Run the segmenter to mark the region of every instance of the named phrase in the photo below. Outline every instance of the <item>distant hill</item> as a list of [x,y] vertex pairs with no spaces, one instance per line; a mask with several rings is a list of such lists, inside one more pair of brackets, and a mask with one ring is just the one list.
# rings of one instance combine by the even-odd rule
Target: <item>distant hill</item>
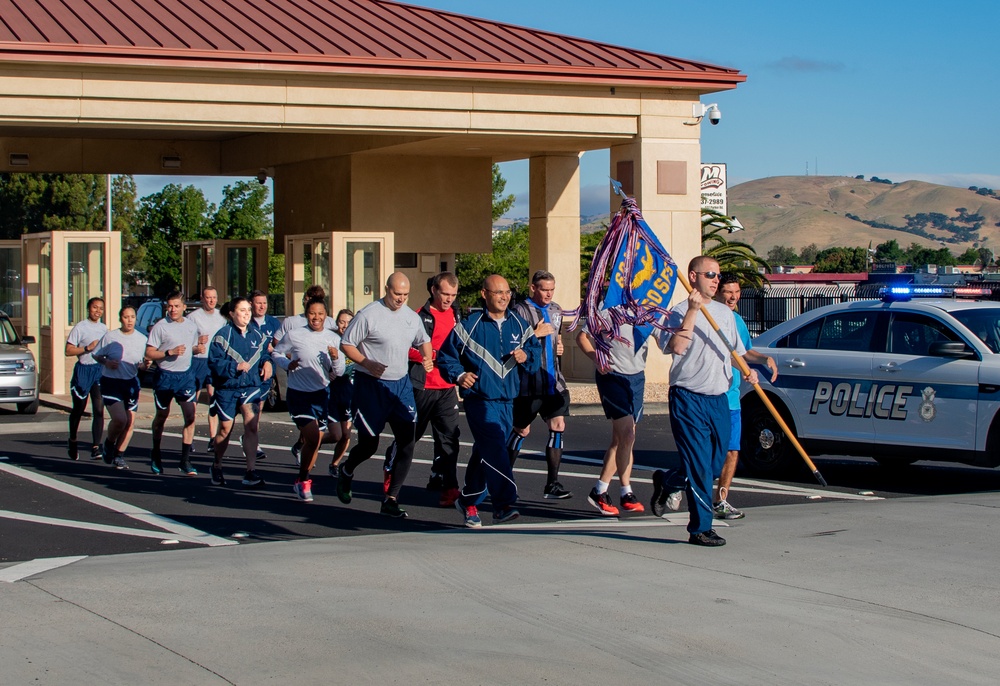
[[[760,256],[765,256],[772,247],[782,245],[798,251],[814,242],[820,250],[831,247],[867,247],[870,241],[874,246],[894,238],[904,250],[914,243],[934,248],[945,246],[957,256],[975,243],[1000,251],[1000,200],[965,189],[916,181],[884,183],[846,177],[822,176],[784,176],[760,179],[740,184],[729,189],[729,212],[740,220],[747,231],[731,238],[751,244]],[[581,217],[581,233],[592,233],[609,225],[611,214]],[[494,224],[494,228],[502,229],[516,223],[528,223],[528,218],[503,219]]]
[[975,243],[992,247],[1000,243],[1000,200],[965,189],[916,181],[889,184],[845,177],[817,176],[787,176],[758,179],[729,188],[729,211],[748,229],[737,237],[751,245],[763,256],[774,246],[781,245],[798,250],[814,242],[819,249],[837,246],[855,247],[881,243],[895,238],[903,249],[914,243],[937,248],[943,245],[957,255]]

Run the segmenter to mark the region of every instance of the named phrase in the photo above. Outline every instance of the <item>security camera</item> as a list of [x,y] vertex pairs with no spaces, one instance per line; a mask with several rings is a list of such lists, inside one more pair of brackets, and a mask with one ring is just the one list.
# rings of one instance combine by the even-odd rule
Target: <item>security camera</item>
[[259,183],[262,185],[266,183],[268,176],[267,169],[261,168],[258,173],[256,177]]
[[717,106],[711,106],[708,112],[708,116],[709,120],[712,125],[718,125],[722,119],[721,113]]
[[694,102],[692,110],[693,121],[683,121],[684,124],[690,126],[698,126],[706,115],[713,126],[720,122],[722,117],[718,105],[714,103],[706,105],[699,102]]

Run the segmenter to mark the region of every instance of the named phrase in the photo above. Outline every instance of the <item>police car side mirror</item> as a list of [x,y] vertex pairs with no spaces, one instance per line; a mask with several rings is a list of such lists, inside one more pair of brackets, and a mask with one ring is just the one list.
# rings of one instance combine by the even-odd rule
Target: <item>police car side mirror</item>
[[973,358],[975,355],[974,351],[968,349],[964,343],[957,341],[941,341],[930,344],[928,352],[929,356],[959,359]]
[[34,344],[36,342],[36,338],[33,336],[23,336],[20,340],[22,345]]

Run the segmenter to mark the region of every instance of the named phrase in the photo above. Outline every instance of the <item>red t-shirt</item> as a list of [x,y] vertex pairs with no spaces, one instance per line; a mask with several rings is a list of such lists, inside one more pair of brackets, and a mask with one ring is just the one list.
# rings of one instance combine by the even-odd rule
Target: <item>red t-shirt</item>
[[[434,359],[445,340],[454,328],[456,321],[453,308],[449,308],[442,312],[431,306],[426,308],[434,318],[435,323],[431,340]],[[453,384],[448,383],[441,377],[440,370],[436,367],[426,375],[425,390],[437,390],[453,388]],[[422,357],[418,349],[411,348],[409,355],[411,361],[418,363],[422,362]]]

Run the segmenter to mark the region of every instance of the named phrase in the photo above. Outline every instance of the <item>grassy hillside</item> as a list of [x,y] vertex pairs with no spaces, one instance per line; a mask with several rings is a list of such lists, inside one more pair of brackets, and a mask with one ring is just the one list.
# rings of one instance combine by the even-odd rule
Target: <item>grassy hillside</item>
[[[877,245],[893,238],[904,248],[914,243],[936,248],[943,242],[956,256],[977,241],[971,234],[976,223],[982,223],[977,233],[979,245],[996,246],[1000,237],[1000,200],[963,189],[915,181],[907,181],[891,185],[844,177],[796,176],[764,178],[737,185],[729,190],[729,210],[748,229],[740,238],[751,244],[759,254],[766,255],[771,246],[782,245],[798,250],[814,242],[821,249],[836,246],[867,246],[870,241]],[[926,232],[925,237],[905,231],[908,224],[907,215],[914,218],[922,214],[932,221],[910,221],[910,230]],[[888,225],[896,228],[873,227],[858,220]]]

